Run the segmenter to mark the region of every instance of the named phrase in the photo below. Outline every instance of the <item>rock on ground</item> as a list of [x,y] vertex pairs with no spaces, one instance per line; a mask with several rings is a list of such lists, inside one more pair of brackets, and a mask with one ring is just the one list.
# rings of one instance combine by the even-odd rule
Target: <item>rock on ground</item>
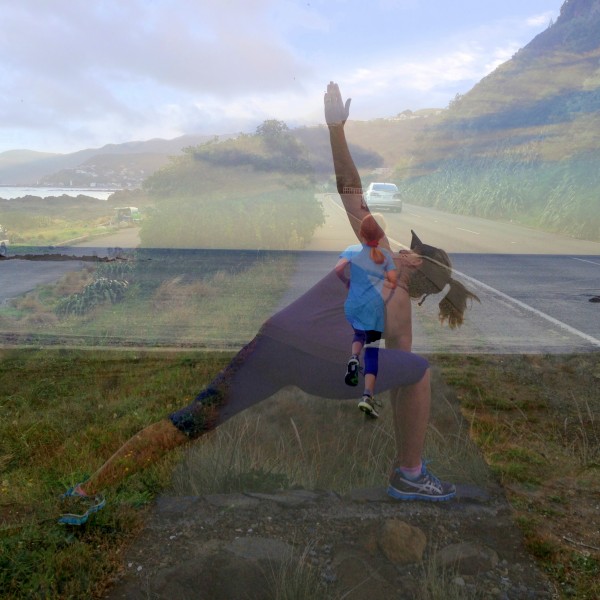
[[216,600],[277,598],[282,586],[295,590],[296,597],[343,597],[347,600],[410,599],[431,598],[431,590],[445,590],[440,597],[519,599],[552,599],[552,588],[523,547],[520,533],[511,520],[509,507],[500,490],[490,492],[467,486],[459,488],[458,499],[445,503],[397,502],[387,497],[384,488],[356,490],[344,497],[324,491],[290,490],[264,494],[252,493],[216,494],[199,497],[160,497],[141,535],[127,551],[120,576],[106,595],[110,600],[162,599],[179,600],[194,598]]

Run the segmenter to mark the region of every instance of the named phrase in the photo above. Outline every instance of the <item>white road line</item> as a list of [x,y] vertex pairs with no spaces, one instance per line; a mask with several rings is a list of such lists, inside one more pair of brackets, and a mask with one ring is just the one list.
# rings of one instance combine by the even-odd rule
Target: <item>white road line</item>
[[[467,280],[473,284],[480,287],[485,290],[501,297],[532,313],[567,331],[572,334],[580,337],[594,345],[600,347],[600,340],[577,329],[541,311],[488,285],[453,268],[453,273]],[[407,249],[407,246],[388,236],[388,240],[392,243],[397,245],[402,248]],[[334,202],[338,209],[345,213],[345,209]],[[583,259],[579,259],[572,257],[575,260],[580,260],[586,262],[592,262],[592,264],[598,264],[591,261],[586,261]]]
[[600,263],[584,259],[577,258],[575,257],[570,257],[574,260],[591,264],[595,265],[600,266]]
[[600,340],[577,329],[543,312],[538,310],[533,307],[494,288],[480,281],[453,269],[453,272],[474,284],[513,303],[522,308],[529,311],[537,316],[542,318],[574,335],[578,336],[596,346],[600,347]]
[[476,235],[480,235],[480,232],[476,232],[471,230],[458,227],[455,228],[458,230],[468,232]]

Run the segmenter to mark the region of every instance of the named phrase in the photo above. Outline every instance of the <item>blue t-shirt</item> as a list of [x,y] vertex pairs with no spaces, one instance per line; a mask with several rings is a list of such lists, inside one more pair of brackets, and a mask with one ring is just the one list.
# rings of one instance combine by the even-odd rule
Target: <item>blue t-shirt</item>
[[385,314],[385,307],[382,295],[386,272],[396,269],[392,256],[388,250],[380,248],[385,258],[383,264],[376,264],[370,257],[371,247],[361,244],[357,244],[348,247],[339,255],[350,262],[350,285],[348,295],[344,307],[346,318],[355,329],[384,332]]

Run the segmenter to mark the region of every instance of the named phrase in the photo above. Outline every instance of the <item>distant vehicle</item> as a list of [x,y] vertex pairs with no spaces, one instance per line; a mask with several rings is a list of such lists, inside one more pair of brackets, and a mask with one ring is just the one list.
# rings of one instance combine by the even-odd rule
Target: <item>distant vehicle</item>
[[7,231],[0,223],[0,256],[4,257],[7,253],[7,248],[9,241],[7,235]]
[[402,212],[402,202],[399,191],[396,185],[392,183],[373,182],[368,187],[364,194],[365,200],[370,209],[382,210],[383,209],[398,212]]
[[133,207],[121,207],[115,208],[115,212],[114,221],[117,225],[123,223],[128,224],[139,223],[141,220],[141,215],[139,210],[137,207]]

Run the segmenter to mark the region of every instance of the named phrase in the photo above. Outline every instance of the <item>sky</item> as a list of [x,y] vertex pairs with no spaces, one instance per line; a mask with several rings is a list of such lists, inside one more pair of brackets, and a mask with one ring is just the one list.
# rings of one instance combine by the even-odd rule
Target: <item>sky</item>
[[17,149],[64,153],[110,144],[157,138],[171,139],[184,134],[224,134],[253,131],[266,119],[284,120],[290,128],[323,123],[322,97],[329,80],[338,82],[344,97],[352,97],[351,118],[359,119],[391,117],[406,109],[445,108],[455,95],[464,93],[549,26],[557,18],[563,0],[453,0],[307,0],[20,0],[12,2],[0,1],[0,152]]

